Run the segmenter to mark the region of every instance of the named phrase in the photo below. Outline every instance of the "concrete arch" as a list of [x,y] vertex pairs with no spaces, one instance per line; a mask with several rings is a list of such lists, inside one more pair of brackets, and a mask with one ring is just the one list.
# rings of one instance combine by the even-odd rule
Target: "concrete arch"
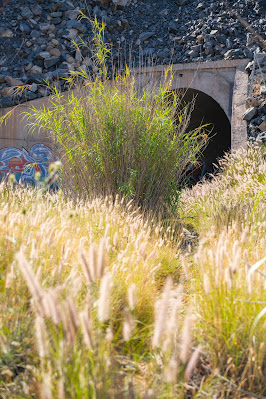
[[207,147],[203,150],[202,154],[199,158],[199,164],[201,164],[198,177],[200,178],[207,173],[213,173],[213,163],[216,163],[218,158],[222,157],[225,153],[231,149],[231,124],[227,115],[218,102],[209,95],[202,91],[190,88],[181,88],[176,91],[180,97],[181,107],[186,104],[192,104],[190,119],[187,129],[188,131],[193,130],[203,125],[208,125],[205,130],[209,137],[209,141]]
[[231,122],[232,110],[232,100],[233,86],[232,79],[228,76],[224,76],[227,75],[232,74],[232,71],[227,71],[227,73],[221,73],[216,70],[212,71],[206,71],[201,71],[187,71],[187,74],[177,73],[174,75],[173,82],[171,87],[173,90],[177,90],[183,88],[195,90],[202,92],[212,98],[218,103],[225,113]]

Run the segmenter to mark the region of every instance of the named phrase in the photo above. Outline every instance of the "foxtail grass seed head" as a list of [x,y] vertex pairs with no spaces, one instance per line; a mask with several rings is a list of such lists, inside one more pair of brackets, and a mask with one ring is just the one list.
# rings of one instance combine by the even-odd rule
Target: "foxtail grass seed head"
[[130,312],[128,311],[126,311],[125,314],[125,319],[123,325],[123,337],[125,341],[129,341],[131,337],[132,333],[134,329],[135,323],[133,318]]
[[152,345],[154,348],[159,346],[161,341],[162,336],[165,328],[167,317],[168,304],[171,288],[172,290],[172,278],[168,277],[165,284],[161,298],[160,302],[158,304],[158,308],[156,309],[155,320],[154,334],[153,336]]
[[187,364],[185,372],[185,378],[186,382],[188,382],[192,376],[197,366],[200,356],[201,351],[201,347],[199,345],[194,351]]
[[88,350],[92,348],[92,331],[91,318],[88,310],[89,309],[85,310],[79,314],[81,327],[82,332],[83,336],[84,343]]
[[204,290],[206,295],[209,295],[211,290],[210,284],[210,280],[206,272],[205,274],[204,272],[203,277],[203,284]]
[[190,347],[192,336],[192,326],[193,318],[191,314],[189,314],[191,313],[187,314],[184,320],[184,322],[181,334],[180,347],[180,360],[184,365],[188,360],[190,351]]
[[100,243],[98,249],[98,255],[97,272],[97,277],[102,278],[103,274],[104,274],[105,258],[105,252],[106,238],[102,238],[100,241]]
[[173,384],[177,382],[178,364],[178,362],[173,356],[168,362],[166,366],[165,365],[164,375],[164,379],[166,383],[171,383]]
[[40,316],[36,315],[35,326],[36,336],[37,342],[39,355],[41,359],[48,355],[48,342],[47,337],[45,324],[44,319]]
[[33,272],[22,251],[21,249],[20,252],[17,253],[15,257],[18,263],[18,265],[25,279],[32,296],[33,299],[35,303],[36,308],[40,314],[40,316],[44,314],[42,306],[42,302],[43,292],[40,284]]
[[98,304],[98,318],[101,323],[103,323],[108,320],[109,316],[110,308],[110,298],[111,292],[112,282],[111,273],[106,273],[101,280],[100,287],[100,292],[98,301],[97,306]]
[[136,293],[136,284],[132,283],[128,288],[127,295],[128,293],[128,302],[129,308],[130,310],[134,310],[137,302]]

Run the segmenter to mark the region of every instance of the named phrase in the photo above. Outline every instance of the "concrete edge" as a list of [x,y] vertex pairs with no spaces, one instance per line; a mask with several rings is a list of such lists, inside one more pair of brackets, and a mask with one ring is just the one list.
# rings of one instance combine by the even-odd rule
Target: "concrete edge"
[[233,151],[241,147],[246,147],[247,143],[247,122],[243,118],[243,114],[246,110],[246,101],[248,93],[248,75],[245,71],[244,67],[241,66],[236,69],[234,84],[232,102],[231,137],[232,137],[231,148]]
[[[250,60],[248,59],[238,59],[234,60],[226,60],[210,61],[196,62],[185,64],[172,64],[172,71],[176,71],[199,70],[208,70],[219,69],[224,68],[222,69],[229,68],[234,69],[240,67],[245,67]],[[141,74],[141,73],[164,72],[168,69],[170,69],[170,65],[161,65],[157,66],[143,67],[133,69],[133,72]]]

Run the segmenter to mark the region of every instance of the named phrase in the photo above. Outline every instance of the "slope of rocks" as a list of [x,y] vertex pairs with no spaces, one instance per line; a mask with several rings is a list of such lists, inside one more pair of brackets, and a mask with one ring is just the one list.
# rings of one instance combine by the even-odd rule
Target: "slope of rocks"
[[[90,51],[92,35],[91,23],[87,19],[77,20],[79,9],[91,18],[95,16],[106,24],[105,40],[112,45],[112,62],[119,63],[125,54],[130,54],[131,63],[135,66],[145,63],[162,64],[192,62],[221,59],[252,58],[254,51],[261,51],[255,38],[247,31],[224,5],[223,1],[201,0],[79,0],[26,0],[22,2],[15,0],[0,0],[0,107],[7,107],[18,103],[47,95],[48,91],[43,82],[55,83],[63,89],[68,89],[64,79],[69,70],[85,69],[88,73],[94,71]],[[248,21],[253,28],[264,37],[266,29],[266,0],[237,0],[229,2],[231,8]],[[85,43],[80,52],[73,44],[73,40],[80,44]],[[16,86],[29,85],[21,92],[17,92]]]

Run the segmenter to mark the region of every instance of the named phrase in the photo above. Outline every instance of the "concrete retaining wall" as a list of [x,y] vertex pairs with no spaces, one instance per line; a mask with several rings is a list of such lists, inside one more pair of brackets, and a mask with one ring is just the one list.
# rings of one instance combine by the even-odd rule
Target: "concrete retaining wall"
[[[244,70],[249,60],[220,60],[222,61],[173,65],[172,69],[174,78],[171,89],[190,88],[202,91],[211,97],[219,104],[226,114],[232,125],[231,138],[232,136],[231,145],[234,149],[246,144],[247,130],[246,122],[242,120],[242,115],[245,110],[245,104],[248,87],[248,78]],[[39,133],[35,130],[30,135],[26,118],[23,119],[23,113],[30,112],[29,107],[33,106],[37,108],[48,104],[48,97],[39,99],[17,106],[12,109],[0,109],[0,117],[12,110],[12,113],[5,125],[0,126],[0,148],[12,147],[21,149],[23,147],[28,150],[36,143],[41,143],[49,145],[49,139],[43,132]],[[158,66],[145,68],[134,71],[140,80],[146,81],[150,81],[154,84],[159,84],[164,78],[164,73],[167,68],[166,66]]]

